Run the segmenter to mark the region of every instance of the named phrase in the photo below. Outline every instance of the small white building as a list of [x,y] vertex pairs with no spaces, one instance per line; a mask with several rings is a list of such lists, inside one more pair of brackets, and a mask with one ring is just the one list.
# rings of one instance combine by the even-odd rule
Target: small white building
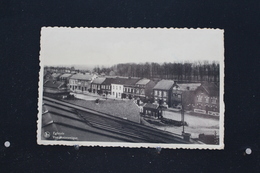
[[115,78],[111,84],[111,95],[116,98],[122,98],[123,91],[124,89],[124,85],[127,79],[126,78],[122,78],[116,77],[118,78]]
[[111,86],[112,92],[111,92],[114,97],[117,98],[121,98],[123,93],[123,87],[125,87],[121,84],[111,84]]

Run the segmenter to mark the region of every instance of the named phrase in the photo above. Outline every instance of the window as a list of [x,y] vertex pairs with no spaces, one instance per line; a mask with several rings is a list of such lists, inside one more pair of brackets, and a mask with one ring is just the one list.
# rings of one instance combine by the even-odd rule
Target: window
[[119,90],[121,90],[121,86],[119,86]]
[[213,97],[212,100],[212,104],[217,104],[217,98]]
[[161,91],[159,91],[158,95],[161,96]]
[[157,94],[157,90],[155,90],[154,93],[155,97]]
[[116,90],[118,90],[118,86],[116,86]]
[[167,92],[165,90],[163,93],[164,98],[165,97],[167,96]]
[[202,96],[200,95],[196,96],[198,97],[198,102],[202,102]]
[[209,97],[205,97],[205,102],[208,103],[209,103]]
[[115,86],[113,84],[113,89],[115,89]]

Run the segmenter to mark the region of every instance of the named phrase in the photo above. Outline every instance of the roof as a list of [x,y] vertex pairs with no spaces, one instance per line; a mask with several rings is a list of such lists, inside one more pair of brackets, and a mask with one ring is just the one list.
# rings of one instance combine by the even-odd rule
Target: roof
[[131,100],[110,100],[112,99],[104,100],[99,100],[99,101],[98,105],[95,101],[96,100],[83,100],[77,99],[79,100],[65,100],[68,102],[82,106],[86,108],[87,108],[98,111],[98,112],[107,113],[114,116],[122,118],[126,118],[131,121],[135,122],[139,122],[140,121],[139,116],[140,111],[137,105]]
[[77,73],[79,74],[73,74],[75,75],[71,76],[71,79],[85,80],[92,80],[93,75],[89,74],[83,74]]
[[54,77],[58,77],[63,74],[59,73],[54,73],[53,72],[52,77],[56,78]]
[[159,105],[155,104],[147,103],[145,103],[143,107],[146,108],[154,109],[158,109]]
[[140,79],[132,78],[130,78],[126,80],[125,83],[126,86],[131,86],[136,84]]
[[67,78],[73,75],[73,74],[66,73],[64,74],[63,74],[59,77],[63,78]]
[[127,79],[128,78],[122,78],[116,77],[118,78],[114,78],[111,84],[119,84],[124,85]]
[[189,90],[193,91],[197,89],[201,84],[199,83],[187,83],[185,84],[176,84],[179,86],[179,90],[186,91],[184,90]]
[[149,79],[144,78],[140,80],[135,84],[140,85],[145,85],[150,82],[150,79]]
[[135,78],[127,77],[115,77],[117,78],[113,78],[112,84],[118,84],[125,85],[129,86],[137,84],[135,83],[137,82],[141,79],[140,78],[136,78],[135,76]]
[[153,89],[156,89],[167,90],[171,89],[172,85],[173,87],[174,81],[172,80],[162,80],[160,81],[155,85]]
[[[42,140],[63,141],[71,140],[72,141],[80,141],[89,142],[93,141],[112,142],[126,142],[159,143],[170,143],[174,144],[189,143],[195,143],[195,141],[188,142],[182,139],[182,135],[179,135],[154,128],[113,116],[108,114],[102,113],[68,103],[47,97],[43,97],[43,102],[42,123],[41,138]],[[55,136],[54,132],[58,131],[63,132],[60,136]],[[48,132],[50,134],[46,136],[44,132]]]
[[114,78],[105,78],[104,82],[103,80],[103,85],[111,85],[112,81],[113,83]]
[[215,84],[214,83],[204,82],[204,84],[203,82],[199,88],[198,86],[198,90],[200,88],[204,90],[211,96],[219,96],[219,87]]
[[91,83],[96,84],[102,84],[104,82],[106,78],[95,78],[93,82]]
[[58,88],[63,85],[64,85],[64,82],[59,81],[47,80],[44,84],[43,86],[45,87],[54,88]]

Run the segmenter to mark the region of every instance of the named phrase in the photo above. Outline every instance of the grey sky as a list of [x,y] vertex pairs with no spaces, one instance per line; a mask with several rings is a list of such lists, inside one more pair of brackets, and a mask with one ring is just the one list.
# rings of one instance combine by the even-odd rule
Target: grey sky
[[218,61],[222,60],[224,55],[223,36],[223,30],[203,29],[144,29],[104,28],[59,28],[43,28],[41,34],[41,60],[44,65],[86,65],[90,66],[95,65],[112,65],[120,63],[124,63],[133,62],[137,63],[144,62],[156,62],[161,63],[165,62],[188,61],[206,60],[213,61]]

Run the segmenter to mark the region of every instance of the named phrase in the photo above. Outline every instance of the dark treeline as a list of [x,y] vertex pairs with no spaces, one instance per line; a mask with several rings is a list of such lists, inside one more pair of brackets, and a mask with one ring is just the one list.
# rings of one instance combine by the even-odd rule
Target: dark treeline
[[113,66],[109,68],[101,67],[102,68],[96,67],[92,70],[100,74],[103,73],[107,75],[112,75],[132,77],[136,77],[154,79],[169,79],[181,81],[204,81],[219,82],[219,63],[215,62],[216,61],[211,62],[205,61],[195,61],[197,62],[167,63],[160,64],[158,63],[140,63],[142,64],[130,63],[118,64]]

